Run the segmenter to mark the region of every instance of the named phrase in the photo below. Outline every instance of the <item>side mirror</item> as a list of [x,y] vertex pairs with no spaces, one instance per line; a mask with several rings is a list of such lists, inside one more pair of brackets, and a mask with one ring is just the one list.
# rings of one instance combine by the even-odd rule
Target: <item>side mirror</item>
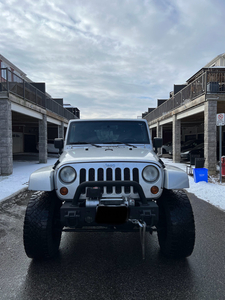
[[63,138],[55,138],[54,141],[54,147],[58,149],[59,149],[59,154],[62,154],[63,151],[62,150],[64,146],[64,142]]
[[155,149],[155,153],[157,153],[157,149],[162,147],[163,142],[162,138],[155,137],[153,140],[153,146]]

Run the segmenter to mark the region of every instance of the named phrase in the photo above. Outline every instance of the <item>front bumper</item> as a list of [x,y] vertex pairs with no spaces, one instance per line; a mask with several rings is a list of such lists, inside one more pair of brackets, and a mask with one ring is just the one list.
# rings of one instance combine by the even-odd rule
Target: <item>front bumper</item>
[[[108,181],[106,182],[84,182],[79,185],[71,202],[67,201],[62,205],[60,219],[63,227],[69,227],[76,231],[75,229],[86,227],[103,227],[101,226],[110,227],[118,227],[122,230],[133,230],[135,222],[133,221],[144,221],[149,229],[157,224],[158,220],[158,205],[152,200],[146,199],[141,185],[133,181]],[[102,187],[104,186],[133,186],[137,191],[139,195],[139,199],[130,199],[129,197],[126,199],[118,195],[118,198],[111,197],[105,198],[101,198],[101,194],[98,199],[94,198],[88,198],[86,194],[86,200],[80,200],[80,195],[84,189],[92,187]]]
[[103,227],[101,226],[118,228],[121,231],[132,231],[134,227],[132,220],[140,220],[146,223],[147,227],[147,230],[156,225],[158,221],[158,207],[156,203],[151,201],[146,204],[138,206],[116,205],[99,205],[91,207],[83,207],[75,206],[70,202],[65,202],[62,206],[60,210],[60,217],[61,223],[63,227],[69,227],[74,229],[73,232],[84,227]]

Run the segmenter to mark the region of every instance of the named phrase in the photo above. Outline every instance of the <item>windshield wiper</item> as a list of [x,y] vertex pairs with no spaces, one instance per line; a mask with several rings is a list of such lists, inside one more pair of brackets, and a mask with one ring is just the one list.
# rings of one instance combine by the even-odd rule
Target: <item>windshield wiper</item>
[[96,147],[100,147],[102,146],[93,143],[82,141],[78,141],[80,142],[70,143],[70,145],[78,145],[85,144],[89,144]]
[[137,148],[135,145],[132,145],[124,142],[118,141],[111,141],[113,142],[102,143],[105,144],[122,144],[130,147]]

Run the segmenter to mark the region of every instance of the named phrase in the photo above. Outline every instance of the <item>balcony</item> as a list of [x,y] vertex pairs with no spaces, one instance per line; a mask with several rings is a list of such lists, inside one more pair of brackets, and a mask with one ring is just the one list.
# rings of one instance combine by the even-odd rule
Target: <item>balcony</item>
[[6,91],[20,97],[25,100],[30,102],[40,107],[50,111],[58,115],[67,119],[68,120],[76,118],[73,113],[69,111],[55,101],[45,93],[41,92],[40,90],[36,88],[30,83],[24,80],[11,71],[7,68],[1,68],[0,71],[1,76],[0,77],[0,92]]
[[150,122],[168,113],[181,106],[194,100],[203,95],[212,94],[216,94],[225,93],[225,67],[221,68],[209,68],[208,69],[204,68],[202,69],[188,80],[187,86],[182,89],[158,107],[156,108],[144,117],[148,122]]

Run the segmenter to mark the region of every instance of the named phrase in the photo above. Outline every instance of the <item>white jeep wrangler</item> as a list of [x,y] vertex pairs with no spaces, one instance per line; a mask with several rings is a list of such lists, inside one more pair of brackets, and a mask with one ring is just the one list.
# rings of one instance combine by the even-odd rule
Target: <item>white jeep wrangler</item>
[[192,254],[195,240],[195,230],[194,219],[191,205],[187,196],[182,189],[189,187],[188,175],[178,168],[166,166],[156,154],[157,148],[162,146],[162,139],[155,138],[152,144],[147,122],[141,119],[131,119],[115,120],[70,120],[65,139],[55,139],[55,146],[62,153],[54,166],[41,168],[30,175],[29,190],[36,191],[31,198],[27,206],[24,223],[24,245],[27,256],[31,258],[49,258],[55,255],[59,248],[62,231],[103,231],[107,232],[114,231],[126,232],[139,230],[141,235],[143,259],[145,255],[145,239],[146,231],[150,232],[157,231],[159,243],[162,253],[168,257],[186,257]]

